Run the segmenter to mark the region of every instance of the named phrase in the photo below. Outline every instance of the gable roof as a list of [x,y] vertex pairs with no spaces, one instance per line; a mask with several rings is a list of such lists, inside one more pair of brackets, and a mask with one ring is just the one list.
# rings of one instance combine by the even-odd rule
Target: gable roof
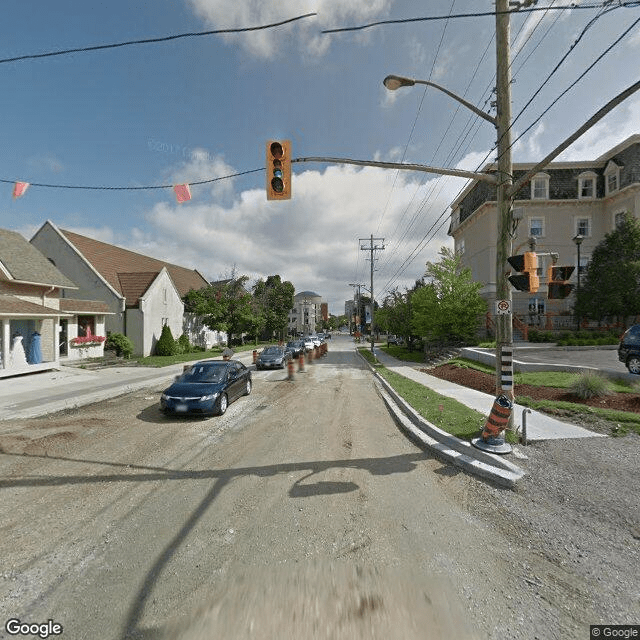
[[136,304],[138,299],[164,267],[166,268],[180,296],[184,296],[191,289],[200,289],[208,285],[207,281],[197,270],[185,268],[106,243],[86,237],[70,231],[58,229],[59,233],[83,256],[112,288],[127,298],[127,306]]
[[24,316],[29,318],[40,317],[46,318],[55,317],[67,317],[69,314],[63,310],[58,310],[24,300],[12,295],[0,294],[0,307],[2,316],[6,316],[20,317]]
[[22,283],[26,283],[51,287],[78,289],[76,285],[56,268],[44,255],[18,232],[0,229],[0,273],[4,274],[7,279]]

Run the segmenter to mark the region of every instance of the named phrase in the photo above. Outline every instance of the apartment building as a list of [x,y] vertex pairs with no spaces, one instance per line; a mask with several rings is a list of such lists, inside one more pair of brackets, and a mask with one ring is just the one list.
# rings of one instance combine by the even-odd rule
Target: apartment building
[[[535,241],[536,253],[559,253],[558,265],[572,265],[576,267],[571,282],[577,283],[578,268],[583,274],[593,250],[616,226],[625,212],[640,218],[640,134],[634,134],[596,159],[552,163],[518,191],[513,205],[515,224],[511,255],[517,255],[529,250],[531,240]],[[462,254],[464,264],[471,269],[474,280],[484,283],[480,294],[489,302],[489,312],[493,315],[496,295],[496,255],[497,231],[496,186],[475,179],[452,204],[449,235],[453,238],[456,250]],[[572,327],[571,311],[575,295],[563,300],[547,300],[546,269],[551,263],[549,258],[542,258],[537,265],[541,283],[538,293],[513,291],[513,314],[527,324],[555,328]],[[523,163],[513,165],[514,181],[536,165]],[[496,164],[484,166],[484,172],[496,171]],[[583,237],[578,249],[577,236]]]

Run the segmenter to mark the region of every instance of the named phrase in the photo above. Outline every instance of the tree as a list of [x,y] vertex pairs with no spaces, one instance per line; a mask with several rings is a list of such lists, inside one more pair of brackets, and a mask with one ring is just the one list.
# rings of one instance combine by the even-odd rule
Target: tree
[[573,312],[581,317],[601,321],[606,318],[613,318],[626,325],[626,319],[630,316],[640,314],[640,222],[627,213],[615,230],[607,234],[603,240],[594,248],[585,275],[581,280],[580,290],[576,292],[576,300]]
[[259,323],[259,317],[252,305],[252,295],[246,290],[245,285],[248,280],[248,276],[240,276],[214,283],[202,289],[189,291],[184,298],[185,310],[201,316],[204,324],[212,330],[223,331],[227,332],[230,344],[233,335],[241,336],[245,332],[254,330]]
[[169,326],[165,324],[162,328],[161,334],[155,346],[155,354],[159,356],[170,356],[174,355],[178,352],[178,348]]
[[293,284],[288,281],[282,281],[279,275],[267,276],[266,281],[259,279],[253,287],[253,295],[259,313],[264,320],[263,329],[265,339],[270,340],[274,335],[284,338],[288,324],[288,315],[294,304],[294,296],[295,290]]
[[411,296],[413,332],[430,340],[459,341],[474,341],[477,329],[479,316],[487,311],[487,303],[479,294],[482,284],[472,280],[471,269],[462,267],[461,255],[443,246],[438,254],[442,257],[438,263],[427,262],[424,286],[416,286]]

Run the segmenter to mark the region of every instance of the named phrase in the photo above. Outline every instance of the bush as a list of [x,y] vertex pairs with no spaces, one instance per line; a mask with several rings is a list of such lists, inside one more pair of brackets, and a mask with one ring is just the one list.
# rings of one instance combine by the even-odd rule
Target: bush
[[114,351],[118,357],[128,358],[132,355],[134,347],[132,342],[126,335],[119,333],[112,333],[107,338],[105,345],[105,349]]
[[186,334],[183,333],[177,341],[178,353],[189,353],[194,350]]
[[602,397],[610,393],[608,380],[595,372],[587,371],[576,378],[569,387],[570,393],[582,399],[589,399],[595,397]]
[[161,335],[155,347],[155,355],[162,356],[171,356],[176,355],[178,351],[178,347],[176,342],[172,335],[169,325],[164,325],[162,329]]

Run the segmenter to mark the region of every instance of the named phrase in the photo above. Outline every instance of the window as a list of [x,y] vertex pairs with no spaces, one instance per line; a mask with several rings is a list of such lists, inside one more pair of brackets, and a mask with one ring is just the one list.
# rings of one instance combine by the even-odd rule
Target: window
[[547,174],[538,174],[531,180],[531,199],[549,199],[549,180],[550,176]]
[[614,224],[615,228],[617,228],[621,226],[625,219],[626,213],[625,211],[621,211],[614,214]]
[[[590,261],[590,256],[586,254],[586,256],[581,253],[580,258],[580,262],[576,271],[576,277],[577,275],[578,271],[581,277],[585,275],[587,267]],[[576,264],[577,262],[577,254],[576,256]]]
[[596,175],[591,172],[587,172],[578,176],[578,193],[579,199],[592,199],[596,197]]
[[78,315],[78,336],[81,337],[95,335],[95,320],[94,316],[86,316]]
[[584,237],[590,237],[591,233],[591,222],[590,218],[576,218],[576,235],[580,235]]
[[460,239],[458,243],[457,252],[463,254],[465,253],[465,239],[463,238],[461,239]]
[[605,177],[605,188],[606,196],[619,190],[620,187],[619,182],[620,167],[613,162],[609,162],[606,168],[604,173]]
[[529,235],[535,237],[544,237],[544,218],[529,218]]

